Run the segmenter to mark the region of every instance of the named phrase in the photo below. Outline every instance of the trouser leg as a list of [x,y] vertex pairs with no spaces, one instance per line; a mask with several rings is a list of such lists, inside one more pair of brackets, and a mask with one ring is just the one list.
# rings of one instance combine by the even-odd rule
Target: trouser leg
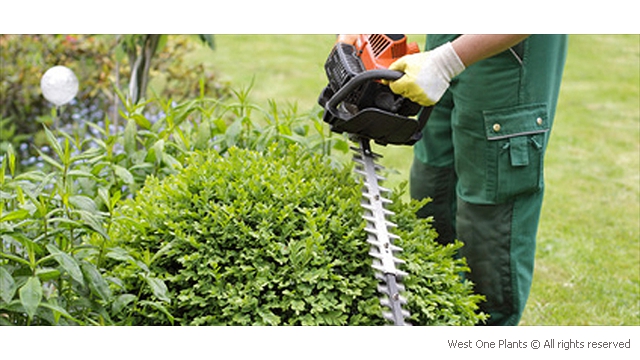
[[431,200],[417,212],[418,217],[425,218],[433,216],[433,225],[438,234],[437,241],[444,245],[451,243],[456,239],[455,230],[455,214],[456,200],[455,191],[456,177],[454,167],[434,167],[423,163],[418,160],[414,160],[411,168],[410,177],[411,188],[410,192],[411,198],[418,199],[430,198]]
[[465,243],[459,254],[466,258],[471,271],[466,277],[475,284],[475,291],[480,294],[487,294],[486,301],[480,304],[480,309],[491,315],[487,325],[517,325],[524,309],[530,290],[534,264],[536,231],[539,218],[542,192],[519,197],[512,202],[494,205],[472,204],[458,198],[457,228],[458,236]]
[[437,241],[443,244],[451,243],[455,238],[455,218],[456,200],[455,189],[457,180],[454,165],[454,152],[452,140],[451,111],[453,104],[451,94],[447,92],[432,111],[423,133],[423,137],[414,148],[414,158],[410,173],[410,194],[412,198],[420,200],[430,197],[431,201],[418,211],[418,216],[424,218],[433,216],[433,225],[438,234]]
[[[428,196],[434,198],[433,203],[420,210],[420,216],[434,216],[434,227],[444,235],[443,243],[454,237],[465,243],[460,253],[467,261],[471,270],[468,276],[476,285],[476,292],[487,297],[481,308],[491,316],[490,324],[516,325],[521,317],[531,285],[535,252],[535,240],[543,194],[543,159],[554,116],[566,47],[566,36],[534,35],[519,47],[476,63],[451,82],[450,88],[435,108],[427,125],[425,141],[416,144],[414,162],[411,174],[411,195],[417,198]],[[449,195],[455,186],[455,196]],[[451,176],[450,167],[456,169]]]

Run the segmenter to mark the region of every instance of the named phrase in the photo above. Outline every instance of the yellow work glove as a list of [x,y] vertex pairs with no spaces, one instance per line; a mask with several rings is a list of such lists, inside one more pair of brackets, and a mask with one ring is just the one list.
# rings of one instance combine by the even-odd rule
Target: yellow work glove
[[438,102],[449,86],[451,79],[461,73],[466,68],[453,48],[450,41],[430,51],[414,54],[407,55],[402,57],[390,65],[389,69],[405,73],[400,79],[387,82],[393,92],[409,99],[423,106],[431,106]]

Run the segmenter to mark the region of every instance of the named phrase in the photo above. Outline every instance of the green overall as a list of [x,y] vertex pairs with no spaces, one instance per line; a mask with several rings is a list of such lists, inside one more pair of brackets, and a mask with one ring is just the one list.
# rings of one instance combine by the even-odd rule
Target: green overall
[[[543,160],[553,122],[567,49],[567,35],[532,35],[521,43],[504,52],[471,65],[452,81],[448,90],[433,110],[424,131],[424,137],[414,146],[414,158],[410,178],[411,196],[418,199],[429,197],[434,200],[419,211],[421,217],[433,216],[440,243],[447,243],[457,239],[465,243],[459,254],[466,258],[471,271],[467,276],[475,285],[475,291],[486,296],[486,302],[481,303],[481,309],[490,315],[489,325],[518,325],[530,291],[533,273],[536,237],[543,195]],[[455,35],[428,35],[427,50],[455,39]]]

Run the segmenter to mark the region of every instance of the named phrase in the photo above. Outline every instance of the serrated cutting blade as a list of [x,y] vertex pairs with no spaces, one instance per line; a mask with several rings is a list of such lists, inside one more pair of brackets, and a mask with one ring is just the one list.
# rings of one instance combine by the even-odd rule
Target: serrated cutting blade
[[356,163],[356,172],[364,177],[362,206],[364,213],[363,217],[367,222],[365,229],[368,235],[367,242],[371,245],[370,255],[373,259],[372,266],[376,272],[376,277],[379,281],[378,291],[381,295],[380,300],[381,305],[388,309],[383,312],[383,317],[395,325],[410,325],[405,319],[411,315],[402,306],[406,304],[406,300],[401,294],[404,290],[400,280],[407,274],[397,268],[395,264],[401,264],[405,262],[396,257],[403,249],[393,244],[393,240],[397,240],[399,237],[391,233],[389,229],[397,226],[386,218],[394,213],[385,208],[384,205],[392,202],[382,194],[391,191],[380,186],[378,182],[385,179],[376,172],[385,169],[374,162],[381,156],[372,152],[368,139],[360,138],[358,147],[351,148],[357,153],[353,156]]

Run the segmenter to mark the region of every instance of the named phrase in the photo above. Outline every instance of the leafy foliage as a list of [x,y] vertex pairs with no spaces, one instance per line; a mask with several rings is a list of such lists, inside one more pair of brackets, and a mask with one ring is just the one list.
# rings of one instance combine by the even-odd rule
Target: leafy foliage
[[[120,216],[124,219],[113,234],[140,259],[151,256],[148,266],[153,277],[163,279],[172,295],[172,304],[164,304],[179,324],[302,325],[358,323],[370,316],[381,320],[375,301],[374,277],[365,261],[367,249],[359,242],[357,229],[362,225],[359,216],[352,216],[359,211],[359,190],[348,170],[334,171],[321,160],[297,149],[271,146],[264,154],[232,148],[225,158],[214,152],[200,153],[190,159],[185,171],[161,181],[152,177],[135,200],[123,207]],[[113,275],[124,280],[127,291],[136,292],[146,283],[135,267],[120,267]],[[158,309],[148,308],[132,314],[133,324],[166,323],[166,318]],[[142,298],[152,301],[158,298],[152,291],[142,291]]]
[[[226,101],[201,97],[183,102],[127,103],[121,114],[127,125],[120,132],[110,132],[108,120],[101,127],[88,121],[73,134],[42,127],[48,152],[38,149],[39,164],[33,171],[20,171],[12,146],[2,157],[0,172],[0,323],[8,325],[40,325],[219,324],[374,325],[383,324],[360,215],[360,186],[333,155],[347,148],[345,138],[327,135],[318,113],[298,114],[296,107],[281,110],[274,101],[267,111],[247,102],[248,90],[234,92],[235,97]],[[465,270],[463,260],[453,260],[454,248],[439,249],[433,242],[434,232],[413,214],[416,207],[398,204],[398,219],[412,276],[406,280],[415,324],[473,324],[483,317],[475,314],[478,297],[470,294],[470,283],[460,282],[457,274]],[[149,118],[146,106],[155,106],[162,110],[157,118]]]
[[447,246],[443,246],[433,240],[438,236],[429,221],[417,219],[415,215],[425,203],[412,200],[407,203],[401,201],[406,185],[406,181],[397,188],[391,197],[394,202],[388,206],[395,214],[393,219],[398,225],[393,232],[401,238],[396,243],[403,248],[402,257],[406,262],[405,266],[409,276],[403,281],[408,291],[408,305],[411,315],[410,321],[416,324],[443,325],[473,325],[486,319],[488,315],[478,312],[478,303],[484,300],[484,297],[473,293],[473,284],[467,280],[461,280],[460,276],[469,270],[464,259],[457,257],[457,251],[463,244],[457,241]]
[[[213,152],[198,153],[190,159],[183,172],[163,179],[150,178],[136,199],[126,203],[118,215],[119,221],[112,235],[131,251],[134,258],[145,262],[150,272],[141,277],[137,266],[119,265],[110,276],[123,279],[126,292],[139,293],[142,302],[161,304],[155,307],[132,307],[128,316],[133,324],[165,324],[169,321],[184,325],[383,325],[376,287],[377,282],[370,261],[360,206],[360,184],[354,180],[350,167],[335,169],[323,158],[304,152],[297,146],[286,147],[274,145],[261,152],[231,148],[225,157]],[[411,280],[406,283],[416,324],[470,325],[483,318],[474,313],[479,297],[471,295],[470,284],[459,280],[458,272],[465,270],[464,260],[452,260],[456,247],[442,248],[434,242],[435,234],[424,220],[418,220],[415,215],[418,203],[399,215],[411,264]],[[145,275],[166,283],[165,300],[147,288]]]
[[[128,249],[117,246],[108,233],[115,219],[115,209],[125,198],[133,198],[148,176],[159,178],[182,171],[184,160],[197,149],[214,149],[225,154],[229,146],[239,144],[261,147],[268,143],[286,143],[299,142],[310,151],[324,151],[328,146],[321,141],[326,136],[312,133],[321,119],[297,114],[294,110],[281,112],[274,106],[270,112],[249,105],[240,100],[223,103],[216,99],[200,98],[179,104],[173,102],[128,104],[122,114],[127,124],[123,131],[112,134],[108,120],[102,127],[88,121],[73,135],[43,127],[44,142],[49,151],[38,150],[39,163],[36,169],[24,172],[17,165],[17,157],[11,145],[1,158],[0,174],[0,324],[119,324],[118,314],[137,299],[137,295],[123,292],[121,279],[105,276],[105,270],[118,262],[130,262],[141,273],[148,272],[146,264],[131,257]],[[153,277],[145,275],[146,285],[163,300],[163,284]],[[153,105],[163,109],[162,118],[150,119],[145,115],[145,105]],[[265,116],[265,121],[249,120],[251,109]],[[161,303],[139,301],[135,304],[161,308]],[[333,144],[342,144],[338,139],[326,138]]]

